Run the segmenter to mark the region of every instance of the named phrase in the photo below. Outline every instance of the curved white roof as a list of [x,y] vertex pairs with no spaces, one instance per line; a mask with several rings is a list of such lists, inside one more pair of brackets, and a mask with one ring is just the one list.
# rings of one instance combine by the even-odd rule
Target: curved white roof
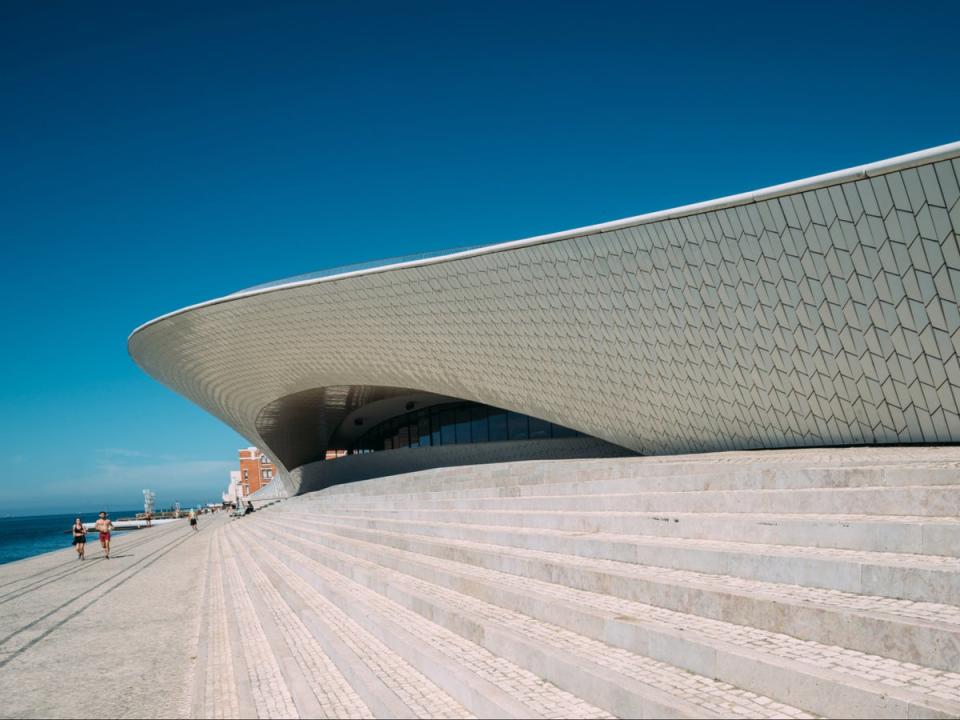
[[670,219],[676,219],[709,211],[753,203],[848,182],[882,175],[895,170],[910,168],[957,156],[960,152],[960,141],[958,141],[892,158],[746,192],[607,222],[522,239],[448,251],[427,252],[413,255],[354,264],[338,268],[332,268],[265,283],[218,298],[182,308],[149,321],[134,330],[131,336],[144,327],[179,313],[240,297],[304,285],[402,268],[433,264],[466,257],[616,230],[622,228]]
[[[280,282],[188,307],[144,324],[129,337],[130,354],[148,373],[215,414],[255,443],[268,447],[287,469],[326,449],[335,409],[393,387],[473,400],[541,417],[641,452],[675,452],[729,448],[892,442],[960,441],[960,307],[960,251],[956,240],[960,225],[960,142],[901,157],[740,195],[574,230],[446,254]],[[249,353],[252,342],[268,352]]]

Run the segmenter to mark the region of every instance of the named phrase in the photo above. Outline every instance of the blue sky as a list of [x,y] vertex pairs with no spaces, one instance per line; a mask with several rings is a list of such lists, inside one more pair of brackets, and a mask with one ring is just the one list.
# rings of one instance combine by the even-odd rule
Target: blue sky
[[126,354],[126,338],[133,328],[157,315],[264,281],[330,266],[412,252],[514,239],[749,190],[960,139],[956,7],[952,3],[850,2],[768,3],[364,2],[0,2],[0,232],[5,270],[0,287],[6,344],[0,359],[0,432],[7,456],[0,488],[0,515],[136,507],[143,487],[153,487],[161,504],[215,499],[244,441],[235,433],[141,373]]

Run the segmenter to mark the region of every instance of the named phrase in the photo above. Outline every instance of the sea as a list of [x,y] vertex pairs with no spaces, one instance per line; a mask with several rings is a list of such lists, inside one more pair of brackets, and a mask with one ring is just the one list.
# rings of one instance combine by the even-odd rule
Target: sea
[[[77,514],[65,514],[10,517],[0,517],[0,565],[71,546],[73,541],[70,531]],[[133,510],[110,511],[110,517],[114,520],[125,517],[134,517],[137,512],[143,512],[142,508]],[[94,522],[97,518],[97,512],[79,514],[83,523]],[[88,534],[88,543],[96,543],[96,534]],[[115,535],[123,534],[122,531],[114,531]]]

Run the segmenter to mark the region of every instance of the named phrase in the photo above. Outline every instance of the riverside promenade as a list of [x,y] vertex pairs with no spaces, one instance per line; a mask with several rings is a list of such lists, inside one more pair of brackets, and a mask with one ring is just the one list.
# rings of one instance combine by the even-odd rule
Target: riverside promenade
[[0,566],[0,717],[184,717],[190,714],[191,680],[196,671],[201,604],[214,528],[226,522],[224,516],[203,523],[203,532],[194,533],[184,520],[114,537],[110,560],[105,560],[95,533],[89,535],[85,561],[79,561],[72,547]]
[[76,562],[70,549],[0,568],[0,715],[14,717],[208,717],[212,718],[521,717],[551,718],[678,717],[806,718],[810,717],[955,718],[960,710],[960,449],[934,447],[733,453],[666,457],[517,463],[441,469],[344,485],[284,501],[242,519],[203,518],[197,535],[184,522],[131,534],[116,543],[114,559]]

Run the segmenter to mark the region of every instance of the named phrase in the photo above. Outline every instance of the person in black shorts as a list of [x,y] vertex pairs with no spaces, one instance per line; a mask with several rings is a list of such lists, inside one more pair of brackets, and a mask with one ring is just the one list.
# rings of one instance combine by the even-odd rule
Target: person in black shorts
[[72,528],[72,541],[78,553],[78,559],[84,560],[85,548],[86,530],[80,518],[77,517]]

